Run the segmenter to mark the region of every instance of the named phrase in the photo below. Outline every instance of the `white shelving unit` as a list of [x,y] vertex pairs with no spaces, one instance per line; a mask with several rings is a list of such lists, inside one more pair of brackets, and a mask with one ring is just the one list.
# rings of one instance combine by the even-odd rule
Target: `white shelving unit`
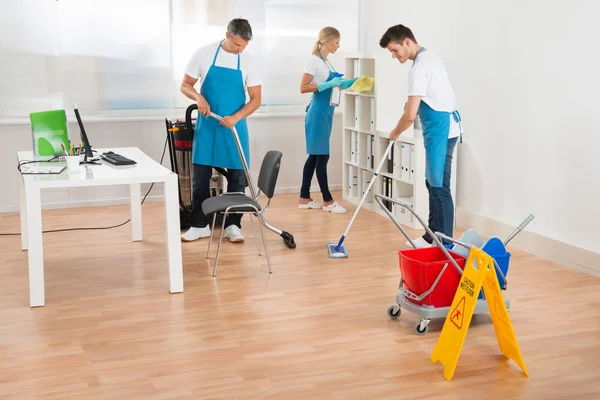
[[[358,205],[373,176],[374,171],[383,156],[389,142],[388,136],[391,129],[387,126],[381,127],[377,120],[377,101],[399,101],[394,99],[383,99],[377,88],[386,83],[381,77],[376,76],[376,58],[363,55],[354,55],[345,58],[345,78],[364,76],[374,77],[376,83],[372,91],[357,93],[349,90],[344,91],[343,106],[344,120],[343,141],[343,199],[352,203]],[[373,198],[373,193],[382,194],[392,198],[408,201],[423,220],[427,222],[429,211],[429,197],[425,182],[425,152],[421,130],[414,127],[405,132],[396,140],[391,153],[382,168],[362,207],[383,216],[387,215]],[[395,216],[398,222],[412,229],[419,230],[424,229],[410,212],[402,207],[390,204],[390,210]],[[457,162],[455,149],[452,170],[451,190],[454,197],[456,192],[456,166]],[[406,97],[405,93],[398,112],[393,118],[398,122]]]

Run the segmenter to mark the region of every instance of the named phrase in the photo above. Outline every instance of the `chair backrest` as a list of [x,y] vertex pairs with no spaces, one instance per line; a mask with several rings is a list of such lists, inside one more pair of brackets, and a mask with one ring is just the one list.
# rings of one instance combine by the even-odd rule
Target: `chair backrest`
[[258,188],[270,199],[273,197],[281,163],[282,154],[281,152],[272,150],[267,152],[263,160],[260,171],[258,181]]

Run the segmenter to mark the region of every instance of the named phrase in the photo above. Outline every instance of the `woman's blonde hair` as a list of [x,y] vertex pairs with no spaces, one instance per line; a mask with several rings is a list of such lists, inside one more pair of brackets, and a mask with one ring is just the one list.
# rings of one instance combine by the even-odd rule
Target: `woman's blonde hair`
[[330,27],[325,27],[320,31],[317,42],[316,42],[312,52],[313,55],[317,55],[322,45],[328,42],[334,41],[340,38],[340,32],[336,28]]

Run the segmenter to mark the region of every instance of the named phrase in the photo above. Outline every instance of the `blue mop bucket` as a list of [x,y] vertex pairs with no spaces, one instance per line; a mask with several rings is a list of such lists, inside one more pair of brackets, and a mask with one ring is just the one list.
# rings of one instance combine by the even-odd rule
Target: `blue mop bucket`
[[[489,256],[493,258],[504,276],[507,277],[511,253],[507,252],[503,242],[499,238],[493,237],[488,240],[482,248]],[[501,290],[505,284],[505,280],[496,268],[494,268]],[[451,250],[454,245],[452,244],[445,244],[444,248]],[[484,299],[483,288],[479,295],[478,299]]]
[[[482,250],[495,260],[496,264],[502,272],[505,278],[508,272],[511,253],[507,252],[503,242],[497,237],[491,237],[485,244],[482,248]],[[501,290],[503,288],[506,282],[498,270],[494,267],[499,285]],[[482,289],[479,296],[479,299],[483,299],[483,289]]]

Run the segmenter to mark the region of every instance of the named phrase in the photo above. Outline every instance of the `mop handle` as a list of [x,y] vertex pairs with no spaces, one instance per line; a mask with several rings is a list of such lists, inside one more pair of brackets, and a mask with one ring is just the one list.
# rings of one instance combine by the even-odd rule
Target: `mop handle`
[[520,231],[521,231],[535,218],[533,214],[530,214],[511,234],[504,242],[505,247]]
[[352,217],[348,225],[337,246],[339,248],[343,242],[348,232],[365,200],[368,193],[374,183],[375,179],[378,175],[381,168],[384,162],[386,161],[388,153],[389,153],[395,141],[390,141],[390,142],[377,168],[374,173],[373,178],[370,182],[366,190],[365,190],[361,200]]

